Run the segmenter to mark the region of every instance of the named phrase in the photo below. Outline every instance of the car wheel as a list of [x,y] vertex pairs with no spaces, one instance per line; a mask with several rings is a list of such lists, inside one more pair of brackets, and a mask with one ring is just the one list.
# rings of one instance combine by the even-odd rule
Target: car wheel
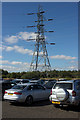
[[26,106],[27,105],[31,105],[33,102],[33,97],[32,96],[28,96],[25,101]]

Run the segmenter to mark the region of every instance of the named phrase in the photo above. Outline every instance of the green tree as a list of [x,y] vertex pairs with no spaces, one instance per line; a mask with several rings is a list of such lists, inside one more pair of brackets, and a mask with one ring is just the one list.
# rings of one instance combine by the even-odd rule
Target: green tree
[[6,78],[8,74],[8,71],[4,70],[2,70],[1,74],[2,72],[2,78]]

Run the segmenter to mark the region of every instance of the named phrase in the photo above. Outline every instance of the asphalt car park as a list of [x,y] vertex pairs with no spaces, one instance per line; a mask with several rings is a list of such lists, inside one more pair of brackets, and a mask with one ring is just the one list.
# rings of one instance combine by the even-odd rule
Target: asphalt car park
[[56,108],[52,105],[54,104],[51,104],[49,100],[45,100],[47,101],[42,101],[34,102],[31,106],[27,106],[23,104],[19,103],[21,104],[12,104],[7,101],[2,101],[2,118],[79,118],[80,110],[80,108],[79,107],[75,107],[73,106],[69,107],[65,106],[61,108],[62,107],[58,108]]

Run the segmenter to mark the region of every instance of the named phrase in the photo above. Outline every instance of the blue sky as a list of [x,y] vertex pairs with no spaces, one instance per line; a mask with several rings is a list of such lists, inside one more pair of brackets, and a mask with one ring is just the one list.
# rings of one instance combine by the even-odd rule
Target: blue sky
[[57,44],[55,46],[47,45],[47,49],[52,69],[61,70],[74,70],[78,68],[78,3],[76,2],[3,2],[2,5],[2,40],[1,44],[3,44],[2,55],[0,58],[2,58],[3,62],[3,69],[7,70],[10,72],[16,71],[18,72],[25,71],[29,70],[29,67],[32,60],[32,54],[34,50],[34,46],[35,42],[27,42],[26,39],[30,38],[34,38],[35,36],[34,32],[38,30],[35,28],[27,28],[26,26],[30,25],[34,25],[37,24],[33,21],[37,20],[37,16],[35,15],[29,16],[25,14],[32,12],[37,12],[39,4],[40,5],[41,5],[46,12],[45,12],[44,16],[47,20],[47,18],[52,18],[55,20],[48,22],[44,22],[46,31],[47,30],[53,30],[56,32],[52,33],[45,33],[47,43],[54,42]]

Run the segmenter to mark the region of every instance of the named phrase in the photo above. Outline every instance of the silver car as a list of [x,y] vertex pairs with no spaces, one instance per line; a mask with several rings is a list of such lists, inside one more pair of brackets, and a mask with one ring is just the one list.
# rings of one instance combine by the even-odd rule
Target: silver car
[[29,83],[25,83],[27,84],[18,84],[13,87],[10,89],[5,91],[4,99],[7,100],[9,100],[11,102],[24,102],[29,105],[33,103],[33,101],[36,101],[48,99],[50,94],[50,90],[45,88],[45,87],[42,86],[37,84]]
[[69,81],[65,80],[67,81],[60,81],[56,82],[56,83],[53,87],[51,91],[51,94],[49,98],[50,100],[54,105],[54,106],[58,107],[60,105],[79,105],[80,101],[80,80],[67,80]]
[[31,83],[35,83],[40,85],[44,85],[44,80],[39,80],[41,79],[37,80],[32,80],[28,81]]

